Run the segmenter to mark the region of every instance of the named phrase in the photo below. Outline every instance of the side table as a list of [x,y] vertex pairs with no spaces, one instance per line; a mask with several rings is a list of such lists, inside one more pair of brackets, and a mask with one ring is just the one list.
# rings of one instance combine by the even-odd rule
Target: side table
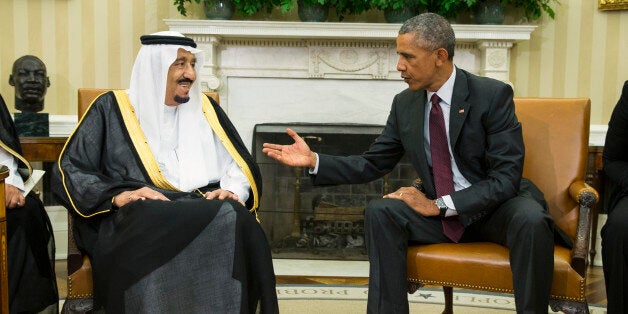
[[26,159],[30,162],[36,161],[47,162],[56,162],[60,153],[64,146],[67,139],[66,137],[21,137],[20,140],[23,156]]

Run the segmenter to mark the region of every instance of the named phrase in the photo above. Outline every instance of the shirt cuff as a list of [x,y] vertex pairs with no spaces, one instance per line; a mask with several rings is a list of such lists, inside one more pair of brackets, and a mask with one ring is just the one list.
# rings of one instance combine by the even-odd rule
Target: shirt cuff
[[309,174],[312,175],[316,175],[318,171],[319,165],[319,157],[317,153],[315,153],[316,157],[316,163],[315,168],[309,168]]
[[245,190],[239,189],[241,190],[233,191],[234,195],[235,193],[241,201],[246,202],[248,199],[250,195],[249,194],[249,190],[247,189],[243,189]]
[[448,208],[445,214],[445,217],[455,216],[459,215],[458,214],[456,210],[452,199],[450,195],[443,195],[442,198],[445,204]]
[[20,190],[20,192],[24,193],[24,182],[23,180],[17,171],[18,170],[11,170],[9,176],[5,179],[5,183],[13,186]]

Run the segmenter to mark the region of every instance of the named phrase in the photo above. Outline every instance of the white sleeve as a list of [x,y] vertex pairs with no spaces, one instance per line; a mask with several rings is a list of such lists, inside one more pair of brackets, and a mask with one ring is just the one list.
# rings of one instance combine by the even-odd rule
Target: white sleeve
[[453,216],[457,216],[458,214],[452,199],[450,195],[444,195],[443,197],[442,195],[443,202],[444,201],[448,208],[445,215],[447,217]]
[[245,202],[249,199],[249,192],[250,184],[247,178],[242,171],[235,161],[231,158],[224,175],[220,180],[221,189],[230,191],[237,195],[239,199]]
[[5,179],[5,183],[12,185],[19,189],[23,191],[24,187],[24,183],[21,177],[17,171],[18,165],[13,155],[7,152],[5,149],[0,147],[0,164],[6,166],[9,170],[9,176]]
[[309,168],[308,172],[312,175],[316,175],[318,172],[319,164],[319,160],[318,155],[319,154],[315,153],[316,157],[316,164],[314,168]]

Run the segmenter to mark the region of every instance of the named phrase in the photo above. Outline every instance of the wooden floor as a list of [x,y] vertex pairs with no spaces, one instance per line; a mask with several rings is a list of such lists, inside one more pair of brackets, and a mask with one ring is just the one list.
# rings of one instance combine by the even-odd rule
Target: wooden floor
[[587,303],[594,304],[605,305],[607,304],[603,271],[601,266],[593,266],[588,268],[587,273]]
[[[322,277],[300,276],[277,276],[277,284],[322,284],[337,285],[341,284],[348,285],[368,285],[368,278],[362,277]],[[589,304],[607,305],[604,281],[602,267],[596,266],[590,266],[587,272],[587,300]],[[67,270],[65,261],[56,261],[56,273],[60,298],[65,298],[67,294]]]

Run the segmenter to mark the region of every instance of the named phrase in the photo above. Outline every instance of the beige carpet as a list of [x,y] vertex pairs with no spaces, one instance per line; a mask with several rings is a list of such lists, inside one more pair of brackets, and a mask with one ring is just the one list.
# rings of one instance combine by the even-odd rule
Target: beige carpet
[[[361,313],[366,313],[367,288],[362,286],[300,285],[279,285],[277,289],[279,301],[280,313],[285,314],[297,313],[302,314],[336,313],[340,314]],[[484,314],[499,313],[514,313],[514,298],[510,295],[454,290],[454,313],[480,313]],[[444,298],[442,290],[428,289],[422,289],[409,296],[410,313],[442,313],[444,306]],[[606,314],[606,309],[602,306],[590,305],[590,314]],[[549,308],[547,313],[553,313]]]

